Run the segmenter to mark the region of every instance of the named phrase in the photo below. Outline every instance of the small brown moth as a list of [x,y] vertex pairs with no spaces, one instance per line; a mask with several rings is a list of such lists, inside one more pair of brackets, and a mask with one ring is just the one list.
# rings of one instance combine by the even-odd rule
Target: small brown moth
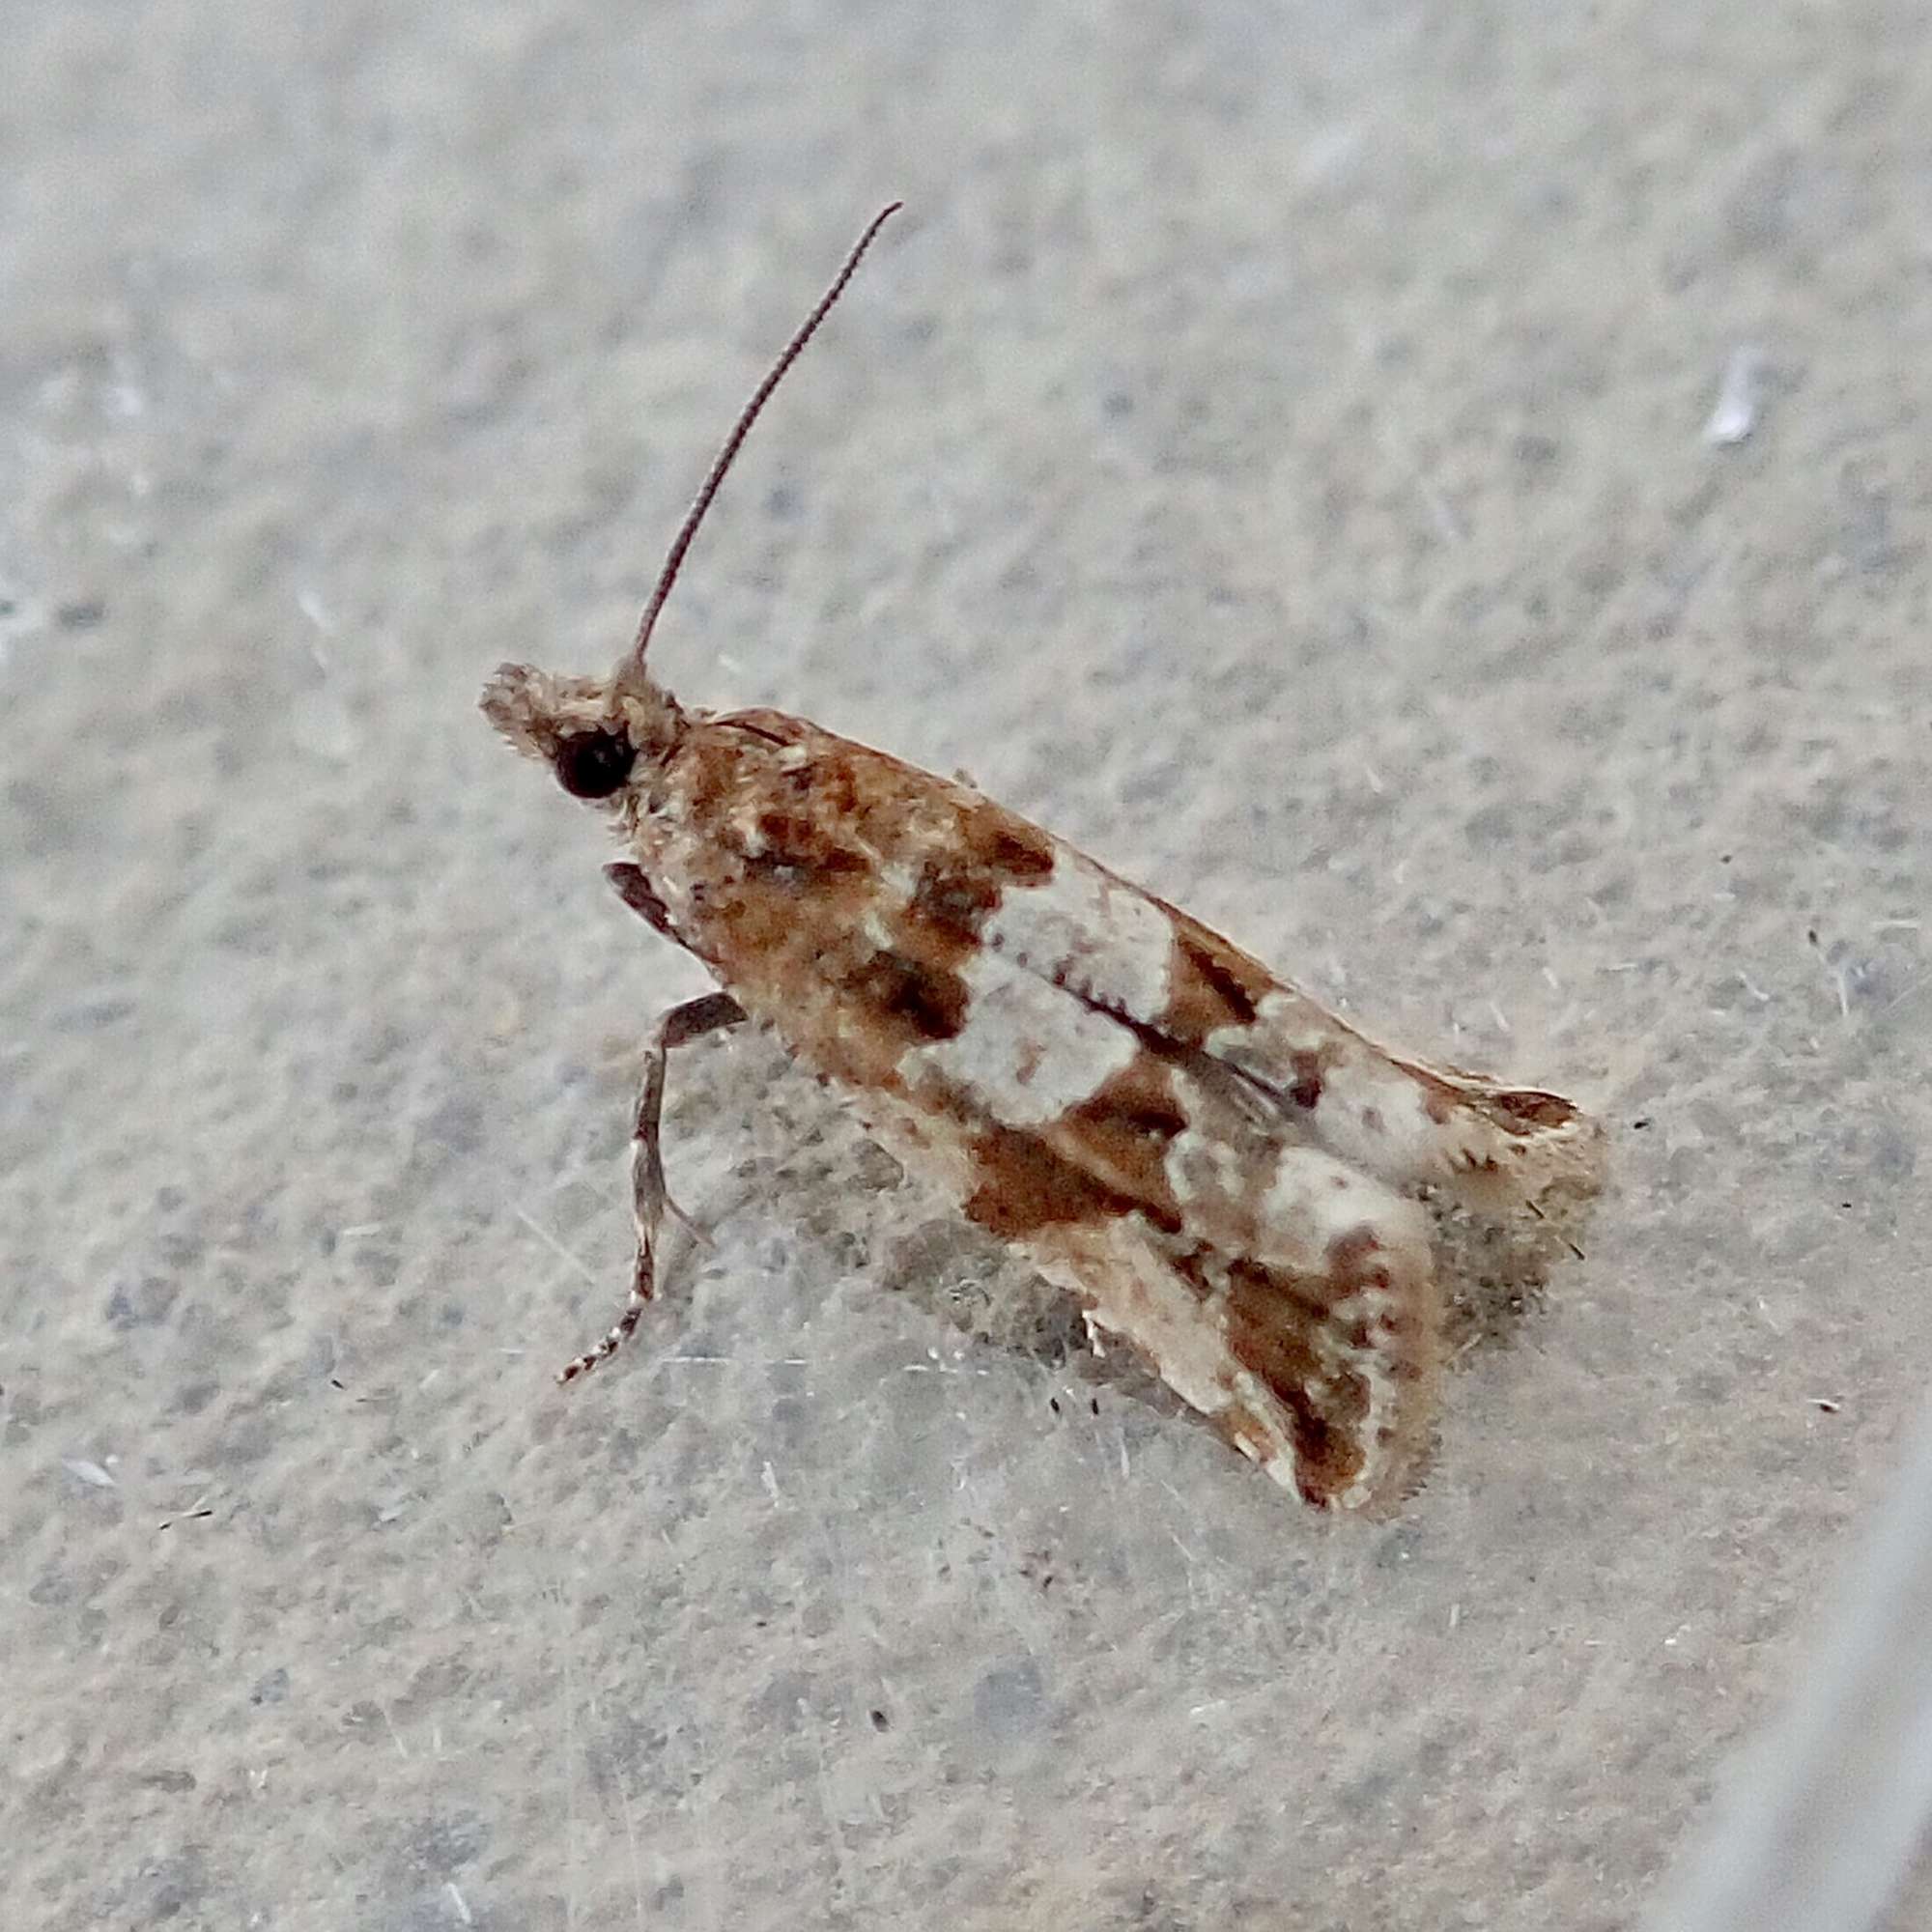
[[627,857],[606,870],[639,918],[703,962],[723,989],[665,1013],[646,1049],[632,1147],[637,1258],[628,1305],[605,1340],[561,1372],[570,1381],[616,1350],[652,1296],[666,1195],[659,1122],[668,1053],[698,1037],[750,1020],[844,1094],[879,1144],[1081,1301],[1091,1332],[1122,1338],[1237,1449],[1318,1507],[1373,1508],[1398,1501],[1413,1483],[1432,1432],[1444,1322],[1425,1195],[1496,1221],[1541,1213],[1546,1198],[1593,1191],[1601,1133],[1567,1098],[1391,1055],[1213,931],[977,792],[777,711],[688,712],[644,668],[650,634],[701,520],[758,412],[840,294],[895,204],[878,214],[743,410],[673,542],[631,648],[607,678],[572,677],[506,664],[486,686],[481,706],[500,733],[605,816]]

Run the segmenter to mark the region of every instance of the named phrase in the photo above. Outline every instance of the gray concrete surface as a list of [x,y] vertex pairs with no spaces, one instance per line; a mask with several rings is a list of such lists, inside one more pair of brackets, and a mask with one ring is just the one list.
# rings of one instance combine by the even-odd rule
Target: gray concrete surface
[[[0,1636],[7,1667],[0,1918],[10,1927],[1293,1927],[1312,1932],[1625,1927],[1805,1655],[1823,1584],[1896,1459],[1931,1359],[1932,656],[1926,647],[1932,71],[1914,6],[985,7],[50,4],[10,9],[0,179]],[[633,1051],[654,1010],[702,982],[609,897],[595,826],[492,740],[472,703],[499,658],[599,668],[615,651],[728,415],[866,215],[894,193],[910,207],[758,436],[659,635],[659,667],[690,700],[773,702],[981,784],[1210,920],[1392,1039],[1576,1091],[1614,1123],[1616,1187],[1548,1299],[1453,1377],[1434,1478],[1395,1523],[1313,1521],[1189,1423],[1067,1363],[968,1340],[937,1311],[1009,1264],[952,1230],[769,1045],[695,1048],[670,1107],[672,1184],[716,1234],[630,1360],[565,1398],[547,1377],[609,1320],[627,1258],[622,1162]],[[1706,437],[1727,364],[1758,363],[1749,436]]]

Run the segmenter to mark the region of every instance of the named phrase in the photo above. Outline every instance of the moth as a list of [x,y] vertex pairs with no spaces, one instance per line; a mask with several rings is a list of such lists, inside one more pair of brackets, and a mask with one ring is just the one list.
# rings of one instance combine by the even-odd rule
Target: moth
[[1079,1301],[1092,1335],[1123,1341],[1236,1449],[1316,1507],[1384,1510],[1409,1492],[1431,1442],[1445,1343],[1429,1200],[1499,1220],[1538,1215],[1548,1199],[1594,1189],[1600,1129],[1568,1099],[1388,1052],[1213,930],[977,791],[775,710],[689,711],[647,671],[650,636],[700,523],[760,410],[839,297],[895,203],[878,214],[742,411],[673,541],[632,644],[608,677],[558,675],[509,663],[488,682],[480,705],[497,731],[604,818],[624,857],[605,869],[628,907],[705,965],[720,989],[665,1012],[646,1045],[631,1150],[636,1257],[627,1305],[604,1340],[561,1372],[569,1382],[609,1357],[633,1331],[654,1293],[667,1193],[659,1129],[668,1056],[701,1037],[747,1023],[775,1035],[794,1060],[840,1092],[879,1145]]

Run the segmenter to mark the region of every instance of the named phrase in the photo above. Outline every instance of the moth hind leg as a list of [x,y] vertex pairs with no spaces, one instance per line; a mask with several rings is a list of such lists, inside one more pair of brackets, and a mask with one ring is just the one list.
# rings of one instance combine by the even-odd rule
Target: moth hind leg
[[667,1208],[688,1221],[668,1199],[662,1161],[661,1117],[669,1050],[742,1022],[747,1017],[738,1003],[726,994],[715,993],[681,1004],[663,1014],[646,1048],[632,1138],[631,1169],[636,1253],[629,1295],[619,1319],[593,1349],[571,1361],[556,1375],[559,1384],[568,1384],[611,1356],[632,1335],[655,1292],[657,1241]]

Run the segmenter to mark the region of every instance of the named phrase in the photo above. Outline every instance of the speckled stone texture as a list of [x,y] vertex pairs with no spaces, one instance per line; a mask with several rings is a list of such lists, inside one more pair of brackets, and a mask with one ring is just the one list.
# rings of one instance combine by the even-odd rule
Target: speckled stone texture
[[[1932,1364],[1932,682],[1926,537],[1932,69],[1917,6],[1189,6],[283,5],[55,0],[12,11],[0,155],[0,1921],[11,1927],[956,1927],[1599,1932],[1626,1926],[1807,1649],[1823,1583],[1889,1471]],[[738,402],[867,214],[894,193],[909,207],[757,435],[659,632],[655,665],[689,702],[775,703],[980,784],[1204,917],[1403,1046],[1577,1092],[1613,1122],[1614,1179],[1582,1262],[1453,1377],[1433,1480],[1392,1524],[1314,1520],[1184,1418],[1048,1354],[968,1340],[940,1310],[1000,1301],[1000,1256],[955,1233],[769,1044],[728,1037],[682,1058],[668,1118],[672,1189],[714,1231],[628,1360],[563,1396],[547,1378],[611,1319],[628,1261],[623,1157],[636,1048],[653,1012],[704,984],[608,893],[594,824],[491,738],[473,699],[499,658],[600,669],[619,649],[689,494]],[[1757,361],[1749,437],[1705,435],[1727,365]]]

